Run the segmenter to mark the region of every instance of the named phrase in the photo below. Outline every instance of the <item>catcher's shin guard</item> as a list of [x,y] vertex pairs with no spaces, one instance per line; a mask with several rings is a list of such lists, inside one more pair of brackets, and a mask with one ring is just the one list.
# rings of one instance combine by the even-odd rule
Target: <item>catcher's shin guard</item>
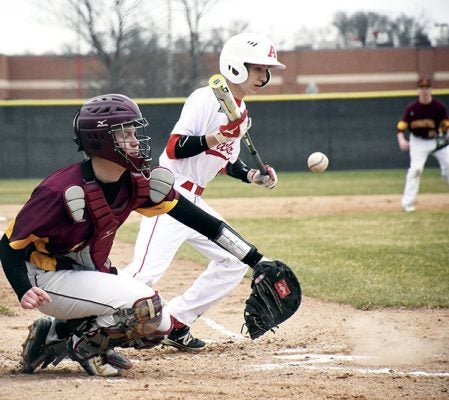
[[109,376],[120,375],[122,370],[132,368],[131,362],[113,350],[114,347],[121,347],[150,348],[160,343],[162,337],[172,329],[172,322],[170,317],[167,313],[163,314],[161,300],[156,292],[153,296],[137,300],[132,307],[120,310],[116,315],[118,322],[115,326],[92,329],[91,324],[86,325],[87,330],[83,332],[78,331],[70,340],[68,348],[71,358],[79,363],[90,375]]

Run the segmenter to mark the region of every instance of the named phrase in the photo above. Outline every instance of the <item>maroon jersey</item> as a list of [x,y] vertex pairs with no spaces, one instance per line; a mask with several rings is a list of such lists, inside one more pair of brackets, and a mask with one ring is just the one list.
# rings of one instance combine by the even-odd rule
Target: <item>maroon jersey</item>
[[[163,202],[156,205],[147,196],[140,196],[136,187],[140,183],[145,186],[144,194],[148,194],[148,183],[143,177],[125,172],[112,204],[107,204],[100,186],[93,194],[95,199],[89,202],[89,194],[83,176],[81,164],[73,164],[56,171],[40,183],[34,190],[30,198],[6,231],[11,247],[15,249],[25,249],[28,260],[42,269],[51,270],[70,268],[87,268],[105,271],[109,268],[108,256],[117,230],[125,221],[131,212],[135,210],[147,216],[151,216],[166,212],[175,206],[178,194],[172,189]],[[69,188],[74,186],[83,187],[86,194],[86,205],[83,216],[80,220],[75,220],[68,208],[64,193]],[[100,211],[94,213],[95,208]]]
[[399,132],[405,132],[407,129],[416,136],[427,139],[435,138],[440,130],[444,132],[449,128],[449,120],[446,107],[440,102],[437,100],[433,99],[429,104],[421,104],[418,100],[411,103],[407,106],[400,121],[398,123],[397,128]]

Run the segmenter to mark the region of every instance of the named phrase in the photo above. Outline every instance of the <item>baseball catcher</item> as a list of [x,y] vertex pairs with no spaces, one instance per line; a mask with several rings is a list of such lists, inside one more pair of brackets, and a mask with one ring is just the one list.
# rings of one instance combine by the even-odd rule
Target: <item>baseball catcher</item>
[[[67,356],[77,363],[90,375],[106,377],[117,376],[132,367],[132,362],[114,348],[148,349],[162,342],[174,330],[175,323],[170,312],[157,292],[150,286],[118,271],[109,258],[117,231],[134,210],[149,217],[169,213],[171,217],[219,245],[236,261],[254,268],[264,258],[254,245],[247,241],[225,222],[202,209],[174,189],[175,176],[169,169],[159,166],[151,168],[151,155],[150,138],[147,134],[148,123],[135,101],[121,94],[103,94],[87,100],[75,115],[73,125],[75,142],[88,158],[61,168],[48,176],[34,189],[29,199],[9,225],[0,240],[0,259],[3,270],[23,309],[37,310],[46,315],[33,322],[24,343],[21,358],[22,372],[31,374],[37,369],[57,364]],[[280,274],[270,279],[270,271],[262,271],[264,284],[272,280],[282,304],[290,297],[286,294],[294,288],[286,276],[283,281]],[[287,317],[282,308],[274,311],[274,305],[267,308],[273,316],[261,326],[267,330]],[[184,328],[183,338],[189,341],[188,329]],[[261,316],[268,313],[262,307]]]
[[301,301],[301,288],[298,280],[294,273],[287,265],[280,261],[262,260],[253,267],[253,274],[251,286],[252,291],[246,302],[244,314],[245,323],[248,333],[253,340],[261,336],[270,330],[272,331],[296,312],[300,305]]

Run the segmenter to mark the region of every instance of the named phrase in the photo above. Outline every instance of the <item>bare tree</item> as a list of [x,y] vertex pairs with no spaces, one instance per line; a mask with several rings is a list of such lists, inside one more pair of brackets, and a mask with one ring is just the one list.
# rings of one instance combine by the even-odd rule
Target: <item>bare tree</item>
[[[189,91],[198,85],[200,77],[200,73],[201,57],[203,53],[201,46],[202,41],[201,34],[201,23],[206,14],[211,10],[213,6],[217,4],[219,0],[177,0],[181,3],[186,23],[187,23],[189,34],[189,39],[187,43],[190,62],[190,73],[187,81],[185,77],[179,81]],[[179,40],[177,45],[180,46]]]
[[334,16],[332,24],[338,29],[340,37],[341,43],[341,47],[345,48],[349,47],[350,36],[352,29],[351,23],[348,15],[344,12],[337,12]]
[[[68,49],[71,54],[79,54],[81,46],[84,52],[97,57],[103,67],[97,70],[95,90],[123,92],[131,96],[184,96],[199,84],[204,66],[202,56],[210,47],[212,38],[207,38],[207,32],[200,26],[206,15],[221,0],[123,0],[49,0],[44,5],[51,14],[56,17],[59,23],[76,32],[80,45],[75,49]],[[174,38],[171,31],[172,19],[179,21],[179,17],[187,23],[188,35]],[[168,16],[164,24],[164,13]],[[180,7],[176,8],[172,8],[176,3]]]
[[426,22],[424,18],[416,19],[407,16],[402,13],[392,24],[393,29],[392,31],[394,37],[400,47],[420,46],[425,45],[430,45],[430,40],[425,32],[425,28]]
[[343,12],[339,12],[334,15],[333,25],[338,29],[342,45],[345,48],[351,47],[358,42],[362,47],[373,46],[378,46],[378,36],[387,37],[386,43],[393,45],[395,43],[399,46],[404,46],[425,45],[430,44],[425,29],[425,22],[403,15],[394,20],[385,15],[379,14],[372,12],[357,12],[349,16]]
[[202,47],[202,51],[207,52],[218,54],[220,53],[225,42],[231,37],[235,35],[246,31],[249,27],[249,22],[244,20],[236,20],[231,22],[228,28],[223,27],[215,28],[210,31],[209,38],[204,42]]
[[139,30],[130,31],[130,43],[125,50],[130,54],[126,57],[130,60],[123,69],[125,74],[121,79],[127,90],[133,97],[165,97],[171,95],[166,84],[169,77],[167,66],[167,51],[159,43],[159,37],[155,36],[148,38],[142,37],[142,32]]
[[377,34],[380,30],[384,30],[387,24],[387,19],[385,16],[371,12],[357,12],[351,15],[348,15],[343,12],[338,12],[334,15],[333,24],[339,31],[341,46],[344,48],[352,47],[358,44],[362,47],[366,47],[375,40]]
[[[96,90],[125,93],[131,96],[144,95],[143,88],[148,86],[143,85],[145,67],[150,69],[149,61],[153,60],[151,54],[160,52],[158,41],[159,37],[156,29],[151,29],[151,19],[149,15],[144,16],[143,0],[60,0],[51,2],[49,10],[54,15],[68,28],[77,33],[79,39],[86,48],[88,53],[97,56],[103,66],[103,70],[97,72]],[[162,89],[153,87],[153,92],[158,92]],[[159,65],[152,71],[161,69]],[[160,82],[159,78],[152,82]]]

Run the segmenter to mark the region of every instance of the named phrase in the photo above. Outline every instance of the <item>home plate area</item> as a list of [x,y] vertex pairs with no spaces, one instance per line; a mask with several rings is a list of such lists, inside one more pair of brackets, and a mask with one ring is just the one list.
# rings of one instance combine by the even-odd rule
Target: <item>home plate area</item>
[[376,361],[374,357],[358,355],[350,355],[339,353],[309,353],[310,349],[294,348],[296,349],[286,349],[278,351],[272,353],[271,357],[274,362],[251,365],[250,369],[262,371],[285,369],[291,370],[297,369],[314,371],[347,373],[350,374],[374,374],[378,375],[383,374],[391,375],[391,374],[412,376],[445,377],[449,377],[449,372],[409,370],[385,367],[364,367],[363,364],[371,364]]
[[[382,358],[371,355],[365,355],[345,354],[345,350],[336,348],[319,346],[315,349],[307,348],[287,348],[265,353],[268,358],[273,361],[256,364],[252,364],[247,367],[251,370],[256,371],[285,370],[291,373],[296,369],[307,371],[320,372],[332,372],[344,374],[377,375],[392,375],[411,376],[434,377],[449,377],[449,372],[443,371],[433,371],[417,370],[394,367],[383,365]],[[235,342],[246,340],[243,335],[228,329],[213,319],[205,317],[200,317],[203,322],[219,334],[219,338],[205,340],[209,343],[217,343],[227,341],[223,337],[228,338]]]

